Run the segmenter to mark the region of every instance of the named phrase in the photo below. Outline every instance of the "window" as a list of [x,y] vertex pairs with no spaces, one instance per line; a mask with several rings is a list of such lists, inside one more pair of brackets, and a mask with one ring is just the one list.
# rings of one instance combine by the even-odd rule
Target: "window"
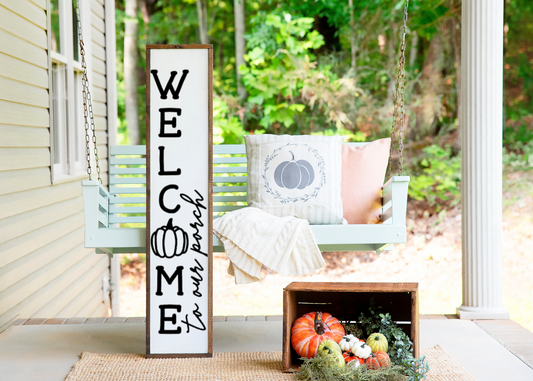
[[50,53],[52,64],[50,73],[51,77],[51,87],[50,91],[52,123],[51,129],[52,133],[52,165],[53,179],[57,180],[65,177],[83,174],[86,168],[85,157],[85,145],[81,79],[82,69],[79,56],[78,35],[78,22],[76,8],[76,0],[51,0],[49,11],[51,28],[50,33]]

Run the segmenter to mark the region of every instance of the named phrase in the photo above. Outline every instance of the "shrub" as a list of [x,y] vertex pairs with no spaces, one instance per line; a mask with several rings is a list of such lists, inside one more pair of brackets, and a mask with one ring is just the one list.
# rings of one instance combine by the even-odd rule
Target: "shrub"
[[444,203],[453,206],[459,203],[460,199],[461,161],[460,156],[453,156],[451,147],[443,148],[434,144],[422,149],[425,156],[412,167],[413,176],[411,177],[409,193],[412,198],[416,200],[425,200],[432,206],[436,206],[438,211]]

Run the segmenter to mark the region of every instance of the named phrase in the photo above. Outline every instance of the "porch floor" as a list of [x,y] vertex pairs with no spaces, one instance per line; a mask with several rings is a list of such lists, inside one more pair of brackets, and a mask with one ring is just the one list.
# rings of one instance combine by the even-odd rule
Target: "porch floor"
[[[143,318],[75,318],[71,319],[41,319],[19,320],[11,327],[0,334],[0,379],[8,381],[36,380],[63,381],[82,351],[101,353],[145,353],[145,326]],[[453,316],[435,315],[422,315],[420,321],[420,345],[421,349],[440,345],[474,377],[483,381],[512,379],[516,381],[533,381],[533,333],[509,320],[475,321],[457,319]],[[214,352],[273,351],[281,351],[282,341],[282,320],[280,316],[247,316],[214,317]]]

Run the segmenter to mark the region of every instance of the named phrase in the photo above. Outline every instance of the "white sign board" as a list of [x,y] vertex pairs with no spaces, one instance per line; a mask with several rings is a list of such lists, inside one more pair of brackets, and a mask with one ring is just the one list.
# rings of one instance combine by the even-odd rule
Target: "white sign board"
[[147,225],[147,357],[169,357],[212,356],[212,195],[211,191],[212,169],[212,45],[148,45],[147,53]]

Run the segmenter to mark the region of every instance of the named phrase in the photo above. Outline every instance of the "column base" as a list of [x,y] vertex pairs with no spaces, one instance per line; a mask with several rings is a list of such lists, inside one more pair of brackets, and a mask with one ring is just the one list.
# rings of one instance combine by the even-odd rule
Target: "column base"
[[504,320],[506,319],[510,319],[509,313],[503,308],[493,308],[475,307],[461,306],[456,309],[457,314],[460,319],[473,320],[493,320],[500,319]]

